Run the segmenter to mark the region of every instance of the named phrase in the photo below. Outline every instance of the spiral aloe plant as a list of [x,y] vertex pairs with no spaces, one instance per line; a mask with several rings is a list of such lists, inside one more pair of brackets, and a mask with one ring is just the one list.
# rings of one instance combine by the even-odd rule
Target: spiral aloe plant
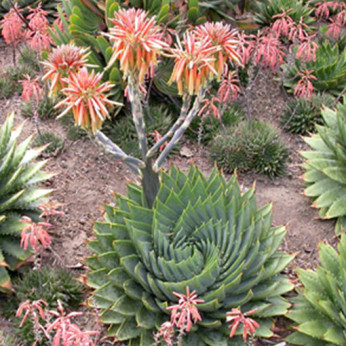
[[24,251],[20,246],[19,238],[23,227],[19,220],[23,215],[34,216],[36,208],[39,203],[40,199],[47,195],[52,190],[39,188],[35,185],[50,178],[54,174],[40,171],[47,161],[32,162],[44,149],[44,147],[29,149],[32,135],[20,144],[16,144],[22,128],[22,125],[13,130],[14,114],[12,113],[1,127],[0,134],[0,291],[6,291],[11,288],[11,282],[7,269],[14,270],[20,262],[26,259],[31,251]]
[[284,227],[271,227],[272,213],[270,204],[257,211],[254,188],[242,195],[235,175],[228,182],[215,168],[207,180],[197,168],[192,166],[186,175],[174,167],[167,174],[162,172],[160,188],[152,209],[146,206],[143,188],[131,183],[127,189],[127,197],[116,195],[116,207],[106,206],[106,220],[95,224],[96,240],[90,242],[89,247],[95,254],[86,261],[91,269],[88,279],[88,285],[96,289],[90,301],[102,310],[101,320],[110,325],[108,332],[122,342],[126,340],[132,344],[151,345],[153,332],[169,317],[166,308],[177,300],[173,292],[184,293],[187,287],[198,292],[198,296],[206,302],[197,305],[203,319],[186,339],[188,345],[228,345],[229,331],[225,325],[226,312],[232,308],[241,306],[243,311],[257,309],[255,316],[261,327],[256,332],[256,336],[271,337],[272,316],[285,314],[289,305],[281,295],[291,290],[294,286],[280,273],[294,257],[277,251],[286,232]]
[[287,316],[297,323],[296,331],[287,338],[290,343],[298,345],[311,346],[337,345],[340,346],[345,345],[346,335],[346,274],[345,270],[346,266],[346,235],[343,234],[338,245],[338,253],[331,246],[321,243],[319,253],[321,264],[315,271],[298,269],[298,274],[303,286],[297,297],[293,299],[294,304],[292,309]]
[[305,168],[306,172],[303,177],[308,186],[305,190],[305,195],[314,198],[313,207],[320,209],[319,214],[321,218],[328,219],[337,218],[337,221],[335,230],[337,234],[346,229],[346,169],[345,165],[346,149],[346,105],[339,104],[336,111],[326,108],[321,112],[326,126],[316,126],[318,133],[311,137],[305,138],[306,143],[314,150],[310,151],[305,151],[300,154],[307,160],[303,167]]

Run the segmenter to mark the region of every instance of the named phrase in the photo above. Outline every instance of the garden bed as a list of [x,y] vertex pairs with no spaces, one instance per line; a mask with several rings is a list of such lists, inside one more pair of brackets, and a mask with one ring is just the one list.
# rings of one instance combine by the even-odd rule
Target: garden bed
[[[85,245],[93,236],[92,228],[94,221],[103,219],[103,204],[112,203],[114,193],[123,194],[128,183],[136,179],[127,166],[109,156],[92,141],[87,138],[71,141],[66,138],[66,128],[57,120],[40,121],[40,131],[52,131],[59,134],[64,140],[64,147],[55,155],[50,155],[45,170],[56,172],[57,175],[44,184],[48,187],[55,189],[50,198],[63,204],[62,210],[65,214],[54,222],[54,227],[51,231],[53,252],[45,250],[42,257],[42,264],[65,267],[81,275],[86,273],[85,258],[91,254]],[[280,133],[290,151],[290,157],[286,175],[280,178],[270,179],[261,175],[251,174],[239,174],[239,181],[244,191],[255,183],[258,205],[261,206],[269,202],[273,202],[273,225],[286,225],[288,232],[281,249],[297,255],[286,271],[291,280],[296,278],[294,270],[296,267],[313,268],[318,264],[317,243],[325,240],[332,244],[336,243],[334,232],[334,222],[318,220],[318,211],[311,207],[311,201],[303,195],[302,170],[301,166],[302,160],[297,152],[307,148],[300,136]],[[268,73],[262,73],[253,87],[250,105],[253,116],[257,119],[267,120],[279,128],[279,116],[286,102],[286,98],[278,84],[273,81],[273,76]],[[169,158],[165,165],[166,170],[173,163],[185,172],[191,164],[196,164],[207,176],[213,166],[209,156],[208,147],[198,146],[187,139],[184,139],[179,153]],[[16,123],[18,124],[25,120],[20,113],[20,96],[16,95],[9,99],[0,101],[0,125],[4,122],[8,112],[16,111]],[[11,64],[9,50],[1,41],[0,66]],[[37,131],[35,125],[31,120],[27,120],[22,134],[23,138]],[[11,323],[0,316],[0,329],[11,330]],[[82,324],[93,329],[94,319],[86,314]],[[2,295],[0,304],[6,304],[6,296]],[[280,342],[280,338],[274,340]]]

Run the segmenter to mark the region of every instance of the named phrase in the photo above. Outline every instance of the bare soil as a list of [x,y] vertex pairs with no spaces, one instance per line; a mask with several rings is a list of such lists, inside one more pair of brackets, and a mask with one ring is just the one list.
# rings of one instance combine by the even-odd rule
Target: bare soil
[[[64,216],[56,220],[52,236],[53,253],[46,250],[43,255],[43,263],[57,264],[85,272],[83,265],[85,258],[90,254],[85,244],[93,237],[93,222],[103,218],[103,204],[112,203],[114,193],[125,193],[126,184],[136,178],[123,163],[114,159],[106,154],[88,138],[72,142],[67,139],[64,127],[56,120],[40,121],[40,131],[53,131],[65,139],[64,149],[56,156],[50,156],[44,170],[56,172],[56,176],[45,184],[50,188],[55,188],[50,198],[55,201],[63,203]],[[290,253],[296,253],[296,258],[286,272],[294,279],[294,267],[314,268],[318,262],[317,245],[321,240],[335,243],[334,222],[318,220],[318,211],[311,207],[311,200],[303,195],[302,169],[301,165],[302,161],[298,151],[306,148],[302,139],[298,136],[281,133],[290,151],[290,160],[287,173],[284,177],[272,180],[266,177],[253,174],[239,174],[239,180],[244,190],[256,184],[258,206],[273,202],[273,225],[286,225],[288,233],[281,248]],[[255,118],[268,121],[279,127],[279,116],[287,99],[270,74],[262,73],[253,89],[250,104],[251,112]],[[192,162],[207,174],[212,170],[207,147],[198,147],[186,140],[182,146],[187,146],[194,154],[188,158],[178,154],[166,163],[165,168],[173,163],[185,171]],[[8,100],[0,100],[0,125],[4,122],[6,115],[11,111],[16,111],[16,124],[25,120],[19,112],[21,100],[18,94]],[[2,48],[0,52],[0,69],[11,61],[11,52]],[[35,125],[29,118],[24,125],[23,138],[36,133]],[[0,330],[10,328],[10,322],[0,317]],[[88,318],[84,323],[93,326],[94,320]]]

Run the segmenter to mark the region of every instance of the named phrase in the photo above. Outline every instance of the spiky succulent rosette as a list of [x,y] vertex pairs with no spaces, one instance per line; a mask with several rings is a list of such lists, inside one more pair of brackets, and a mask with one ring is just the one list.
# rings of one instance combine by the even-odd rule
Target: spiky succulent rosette
[[319,249],[319,254],[321,266],[317,267],[316,271],[298,269],[298,274],[303,286],[299,291],[299,295],[293,299],[293,309],[286,315],[296,323],[295,330],[286,340],[295,345],[316,346],[334,345],[341,346],[345,345],[346,337],[346,235],[342,234],[337,253],[332,246],[321,243]]
[[116,195],[116,207],[106,206],[105,222],[95,222],[96,240],[90,242],[89,247],[95,254],[86,261],[91,270],[88,277],[88,285],[96,290],[89,302],[101,309],[101,321],[110,325],[108,332],[120,341],[127,341],[132,345],[149,345],[153,343],[153,334],[169,317],[168,306],[176,304],[178,299],[173,293],[185,293],[187,286],[205,302],[197,305],[202,319],[184,338],[186,345],[234,345],[234,339],[229,340],[229,330],[226,324],[226,313],[235,307],[241,307],[242,311],[258,310],[252,316],[261,326],[256,332],[257,337],[271,337],[272,317],[285,314],[289,305],[281,295],[291,290],[294,286],[280,273],[294,257],[277,251],[286,233],[285,227],[271,227],[272,217],[272,207],[268,204],[258,211],[253,188],[242,194],[235,175],[228,182],[215,168],[207,180],[197,168],[191,167],[186,175],[172,166],[169,172],[161,174],[161,185],[152,209],[147,208],[142,187],[132,183],[127,188],[127,197]]
[[[306,196],[312,197],[314,201],[312,206],[319,209],[319,216],[324,219],[330,219],[337,218],[335,231],[339,236],[341,232],[346,230],[346,126],[346,105],[339,103],[335,112],[327,107],[321,111],[325,126],[316,125],[316,128],[318,133],[309,137],[304,138],[305,142],[310,146],[312,150],[300,152],[307,161],[302,165],[306,171],[303,177],[307,186],[304,192]],[[346,103],[346,96],[342,102]]]

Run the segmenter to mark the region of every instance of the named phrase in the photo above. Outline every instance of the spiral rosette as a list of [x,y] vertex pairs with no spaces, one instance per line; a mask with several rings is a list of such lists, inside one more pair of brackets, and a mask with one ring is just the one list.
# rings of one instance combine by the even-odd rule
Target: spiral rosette
[[200,299],[205,302],[197,305],[202,319],[183,340],[185,345],[234,345],[235,339],[229,340],[225,313],[235,307],[241,307],[242,311],[257,310],[253,316],[261,327],[255,332],[258,337],[271,337],[272,317],[285,314],[289,305],[281,295],[291,290],[294,286],[280,273],[294,257],[277,251],[286,232],[284,227],[271,227],[272,217],[272,206],[267,205],[258,210],[253,188],[242,194],[235,175],[228,182],[215,168],[207,180],[198,169],[192,166],[186,175],[173,166],[168,173],[161,173],[161,186],[152,209],[147,208],[142,188],[134,184],[127,186],[127,197],[116,195],[116,207],[106,206],[105,222],[95,224],[96,240],[90,242],[89,247],[95,254],[86,261],[91,269],[87,284],[96,289],[90,302],[102,310],[101,319],[104,323],[110,324],[109,333],[121,341],[128,340],[130,345],[151,345],[153,334],[163,322],[169,320],[168,306],[177,303],[177,298],[172,292],[185,293],[187,287],[197,292]]

